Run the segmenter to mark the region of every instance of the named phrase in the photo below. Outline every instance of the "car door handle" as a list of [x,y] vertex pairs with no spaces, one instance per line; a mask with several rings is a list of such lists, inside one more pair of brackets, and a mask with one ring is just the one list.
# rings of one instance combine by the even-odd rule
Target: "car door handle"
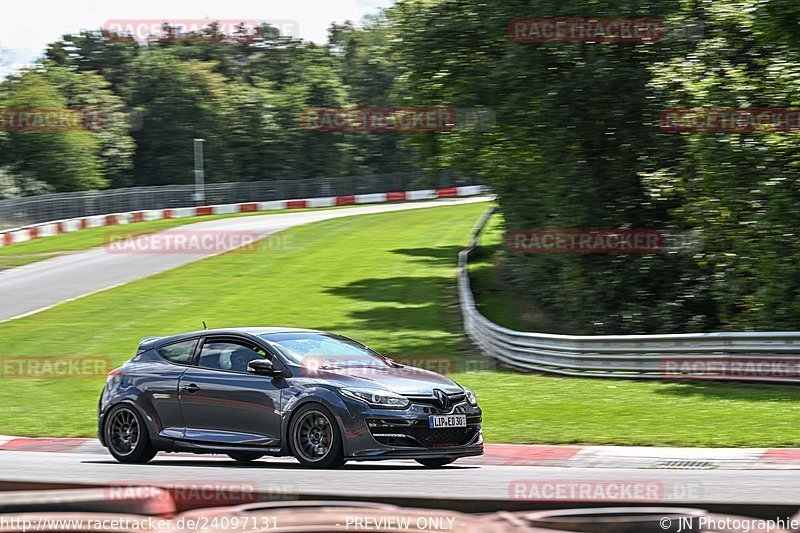
[[193,383],[183,387],[182,390],[193,394],[199,391],[200,389],[197,385]]

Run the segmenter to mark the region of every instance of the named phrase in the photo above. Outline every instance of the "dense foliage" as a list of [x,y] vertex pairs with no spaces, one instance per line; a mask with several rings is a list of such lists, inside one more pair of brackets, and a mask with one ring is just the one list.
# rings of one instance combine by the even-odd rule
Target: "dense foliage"
[[[479,102],[496,110],[497,122],[490,134],[475,136],[439,135],[438,164],[479,170],[495,187],[507,229],[576,228],[657,228],[693,235],[694,244],[678,253],[643,255],[518,254],[506,252],[500,265],[503,281],[513,287],[516,297],[562,323],[561,332],[594,334],[708,331],[715,329],[797,329],[800,304],[798,166],[798,132],[704,133],[667,133],[658,126],[662,109],[674,108],[797,108],[800,95],[800,11],[792,0],[552,0],[491,2],[407,0],[393,11],[400,94],[428,103],[468,104]],[[664,19],[673,31],[658,42],[512,42],[506,34],[511,18],[588,16]]]

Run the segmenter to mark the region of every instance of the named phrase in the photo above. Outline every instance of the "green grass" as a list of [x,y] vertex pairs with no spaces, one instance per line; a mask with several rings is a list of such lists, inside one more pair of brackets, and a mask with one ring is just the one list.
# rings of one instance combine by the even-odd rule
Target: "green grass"
[[[198,329],[203,319],[212,327],[239,325],[284,325],[331,329],[364,341],[379,351],[394,356],[463,356],[471,352],[461,333],[455,291],[456,255],[486,203],[343,218],[286,230],[287,249],[264,247],[255,253],[223,254],[0,325],[0,357],[56,356],[61,355],[108,356],[117,364],[130,357],[140,337]],[[456,380],[476,391],[484,411],[486,441],[523,443],[718,446],[800,446],[800,388],[722,383],[656,382],[557,377],[485,370],[453,375]],[[0,383],[0,434],[43,436],[93,436],[96,404],[103,378],[36,380],[1,378]]]
[[483,371],[453,376],[459,383],[475,391],[485,415],[485,437],[488,442],[566,444],[729,447],[763,447],[800,446],[800,389],[789,387],[707,382],[665,382],[562,377],[504,372]]
[[[123,231],[134,231],[143,233],[161,231],[176,227],[194,223],[217,219],[244,216],[285,213],[290,212],[285,210],[273,210],[267,211],[248,213],[225,214],[167,219],[93,228],[36,239],[7,246],[0,247],[0,270],[21,266],[60,255],[84,250],[104,245],[107,234]],[[326,209],[338,209],[355,207],[350,205],[328,208],[306,209],[293,209],[292,212]]]
[[480,294],[480,299],[475,298],[480,312],[495,322],[511,329],[525,329],[525,323],[518,318],[521,315],[511,308],[509,296],[495,277],[496,271],[493,266],[497,251],[501,249],[503,234],[503,221],[501,216],[495,214],[490,218],[479,237],[479,253],[475,254],[470,262],[469,268],[471,283],[474,294]]
[[[212,327],[243,325],[280,325],[312,327],[337,331],[357,338],[390,355],[453,354],[462,342],[457,321],[454,274],[457,251],[465,244],[469,230],[485,207],[485,203],[337,219],[286,230],[284,242],[292,243],[288,248],[261,247],[256,253],[233,253],[217,256],[49,309],[31,316],[0,324],[0,357],[63,356],[109,357],[117,364],[132,356],[140,337],[200,329],[202,319]],[[34,380],[2,378],[0,389],[0,434],[78,436],[93,435],[96,403],[104,380],[100,378]]]

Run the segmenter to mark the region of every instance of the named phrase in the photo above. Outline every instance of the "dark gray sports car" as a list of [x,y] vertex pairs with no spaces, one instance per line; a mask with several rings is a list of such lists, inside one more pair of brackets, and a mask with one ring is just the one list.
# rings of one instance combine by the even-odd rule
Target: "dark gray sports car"
[[254,327],[198,331],[167,337],[142,339],[136,355],[120,368],[111,372],[99,403],[98,434],[102,443],[120,462],[147,462],[159,451],[226,454],[237,461],[251,461],[266,455],[292,455],[305,466],[320,468],[338,467],[348,460],[413,459],[428,467],[440,467],[462,457],[482,454],[481,412],[473,393],[440,374],[396,363],[350,338],[321,331],[287,328]]

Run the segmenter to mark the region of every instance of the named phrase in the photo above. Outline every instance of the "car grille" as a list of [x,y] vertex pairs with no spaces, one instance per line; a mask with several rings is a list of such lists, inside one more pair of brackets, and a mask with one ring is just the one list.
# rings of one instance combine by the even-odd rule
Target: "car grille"
[[441,409],[448,410],[452,406],[456,405],[465,401],[466,399],[466,395],[462,393],[446,395],[447,400],[446,406],[443,406],[439,399],[433,397],[419,396],[409,396],[409,399],[412,403],[430,405]]
[[409,425],[402,425],[394,424],[388,425],[370,426],[370,430],[373,436],[378,442],[391,446],[407,446],[433,448],[433,447],[462,446],[473,440],[480,428],[479,417],[470,417],[467,427],[455,428],[442,428],[432,429],[428,427],[426,420],[421,420]]
[[465,445],[474,437],[476,430],[474,427],[456,428],[446,428],[432,429],[425,427],[414,427],[408,429],[408,434],[426,447],[453,446]]

